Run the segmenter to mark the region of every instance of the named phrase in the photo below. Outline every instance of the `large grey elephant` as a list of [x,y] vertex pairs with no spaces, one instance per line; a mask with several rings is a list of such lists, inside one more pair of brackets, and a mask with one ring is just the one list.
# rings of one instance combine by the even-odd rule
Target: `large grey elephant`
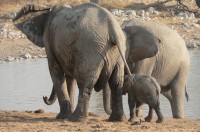
[[[127,62],[130,68],[132,73],[136,74],[143,75],[153,76],[158,82],[161,87],[161,91],[164,96],[168,99],[171,105],[172,112],[173,118],[184,118],[184,95],[188,99],[186,88],[187,78],[189,70],[190,63],[190,59],[189,54],[183,39],[177,32],[162,24],[154,22],[147,22],[135,19],[123,22],[122,28],[127,35],[128,47],[126,52],[127,56]],[[161,42],[156,44],[158,48],[158,53],[154,56],[150,58],[139,60],[138,59],[137,55],[141,56],[145,51],[139,49],[138,46],[143,45],[149,44],[152,40],[153,37],[157,37]],[[150,33],[145,35],[140,33],[140,29],[145,30]],[[107,100],[108,104],[111,101]],[[139,110],[138,113],[142,113]],[[108,110],[111,111],[111,109]],[[109,100],[109,95],[108,98]]]
[[[31,42],[41,47],[45,47],[45,49],[47,56],[49,69],[53,84],[53,88],[57,95],[60,107],[60,112],[56,117],[60,119],[66,118],[72,121],[84,121],[87,119],[90,96],[93,88],[100,89],[99,87],[105,87],[108,81],[110,85],[113,103],[112,108],[112,113],[109,118],[110,121],[123,121],[125,118],[122,103],[122,90],[124,71],[124,63],[128,69],[125,57],[125,43],[126,39],[120,26],[110,12],[103,8],[95,4],[87,3],[72,8],[60,6],[55,6],[51,8],[33,4],[24,6],[19,12],[14,21],[15,26],[23,32]],[[70,98],[74,95],[75,82],[77,82],[79,93],[78,102],[75,110],[73,113],[71,106],[73,102]],[[128,75],[131,75],[130,71]]]
[[[106,85],[107,81],[110,84],[113,103],[112,108],[112,113],[109,120],[114,121],[121,121],[125,119],[122,103],[122,92],[121,88],[123,83],[124,68],[124,64],[122,60],[125,54],[125,37],[118,23],[109,11],[96,5],[96,4],[87,3],[73,8],[58,6],[54,6],[51,10],[50,8],[36,5],[27,5],[21,9],[19,13],[14,20],[16,27],[22,31],[27,37],[31,41],[35,44],[41,47],[45,47],[47,56],[50,74],[53,82],[53,89],[55,89],[58,99],[60,107],[60,112],[57,116],[58,119],[67,118],[73,121],[84,121],[87,119],[90,96],[94,87],[100,87]],[[78,102],[75,110],[72,114],[71,106],[70,95],[73,88],[74,80],[77,82],[79,90]],[[121,58],[119,52],[121,53],[122,59]],[[118,48],[122,48],[119,50],[118,52]]]
[[[53,90],[57,95],[60,107],[60,111],[57,117],[58,119],[67,118],[73,121],[84,121],[87,119],[90,96],[93,88],[98,91],[106,87],[108,82],[111,90],[112,100],[112,112],[109,118],[110,121],[121,121],[125,119],[122,103],[122,90],[124,71],[124,63],[126,67],[130,78],[132,77],[125,59],[125,57],[126,39],[121,28],[116,20],[109,11],[95,4],[87,3],[72,8],[60,6],[55,6],[52,8],[36,5],[27,5],[22,8],[14,20],[16,27],[22,31],[27,37],[31,41],[35,44],[41,47],[45,47],[48,61],[49,69],[53,84]],[[158,50],[157,46],[153,42],[151,46],[145,46],[141,47],[147,56],[138,57],[142,59],[155,55]],[[73,101],[71,98],[74,94],[75,82],[77,82],[79,93],[78,102],[75,110],[73,113],[72,108]],[[54,99],[55,95],[51,97]]]

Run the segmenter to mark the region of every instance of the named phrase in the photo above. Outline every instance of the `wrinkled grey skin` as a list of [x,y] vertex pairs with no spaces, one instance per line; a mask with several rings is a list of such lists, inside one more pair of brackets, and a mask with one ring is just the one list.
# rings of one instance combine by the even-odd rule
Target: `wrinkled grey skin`
[[[151,32],[159,39],[161,40],[161,43],[158,43],[158,53],[154,56],[150,58],[139,61],[136,61],[134,58],[135,51],[131,49],[128,56],[128,63],[131,67],[131,71],[136,74],[153,76],[157,81],[161,87],[161,92],[170,102],[172,110],[173,118],[184,118],[184,98],[185,94],[188,100],[186,89],[187,77],[189,72],[190,60],[189,54],[183,39],[179,34],[168,27],[164,25],[153,22],[144,22],[136,20],[130,20],[122,25],[122,27],[126,33],[130,35],[129,37],[130,42],[134,34],[132,34],[134,30],[134,26],[138,26],[142,27]],[[148,42],[148,38],[144,39]]]
[[[152,22],[147,22],[133,19],[126,22],[122,25],[122,29],[126,32],[127,38],[129,42],[129,50],[126,51],[127,58],[127,62],[130,68],[132,73],[140,75],[145,75],[152,76],[156,79],[159,84],[161,88],[162,93],[169,101],[171,105],[172,112],[173,118],[184,118],[184,96],[186,95],[188,101],[188,96],[186,91],[186,87],[187,79],[189,71],[190,63],[190,59],[189,54],[184,41],[182,37],[175,31],[164,25],[158,23]],[[139,61],[135,58],[135,54],[137,54],[137,48],[135,48],[136,42],[138,45],[153,42],[150,40],[151,36],[144,36],[143,39],[138,39],[134,37],[140,35],[134,30],[138,28],[142,28],[149,32],[161,41],[156,44],[158,48],[158,53],[154,56],[150,58],[144,59]],[[140,113],[142,111],[137,111]],[[140,52],[141,54],[144,52]]]
[[[147,30],[145,27],[139,26],[134,26],[132,32],[131,32],[124,30],[127,40],[126,45],[126,59],[129,61],[127,62],[132,71],[131,70],[132,74],[134,71],[134,67],[135,62],[140,62],[140,60],[142,60],[146,58],[151,58],[157,54],[158,50],[158,46],[160,45],[161,41],[151,30]],[[110,102],[110,97],[108,93],[110,92],[108,87],[110,86],[108,84],[104,89],[105,91],[103,92],[108,94],[104,100],[104,107],[107,114],[113,113],[112,112],[110,105],[111,100]],[[145,63],[143,67],[147,66],[145,65]],[[144,72],[146,72],[145,70]],[[137,73],[136,71],[135,73]]]
[[148,104],[149,108],[149,112],[147,117],[144,119],[149,122],[152,120],[153,116],[153,109],[154,109],[158,117],[157,123],[162,123],[164,120],[163,116],[160,109],[160,102],[159,98],[160,92],[160,87],[155,78],[145,75],[135,75],[133,79],[133,82],[129,82],[129,81],[126,75],[124,78],[124,83],[122,88],[123,90],[123,94],[129,93],[128,94],[128,100],[130,112],[130,117],[129,121],[133,122],[133,120],[135,113],[136,103],[138,106],[144,104]]
[[197,6],[200,8],[200,0],[195,0]]
[[[58,119],[66,118],[72,121],[83,121],[87,120],[90,96],[93,88],[97,91],[106,86],[108,81],[111,89],[112,101],[112,112],[109,118],[110,121],[124,121],[125,119],[122,103],[122,90],[124,71],[124,63],[128,71],[129,71],[125,58],[125,37],[118,23],[109,11],[95,4],[87,3],[73,8],[58,6],[54,6],[51,10],[50,8],[36,5],[27,5],[21,9],[21,10],[14,20],[16,27],[22,31],[27,37],[31,41],[35,44],[41,47],[45,47],[45,49],[47,56],[50,74],[53,82],[53,87],[52,92],[54,89],[57,95],[60,107],[60,112],[57,116]],[[74,95],[75,82],[77,82],[79,93],[78,102],[75,110],[73,112],[73,102],[72,98]],[[48,100],[45,96],[43,100]],[[130,71],[128,76],[131,76]],[[52,95],[52,100],[55,98]],[[53,102],[46,102],[51,104]]]

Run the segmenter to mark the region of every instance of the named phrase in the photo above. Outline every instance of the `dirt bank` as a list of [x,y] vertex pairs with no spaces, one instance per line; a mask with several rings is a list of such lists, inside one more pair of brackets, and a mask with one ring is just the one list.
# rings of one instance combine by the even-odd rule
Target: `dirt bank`
[[42,114],[30,112],[20,111],[0,111],[0,131],[3,132],[10,132],[17,131],[23,132],[28,131],[41,132],[46,131],[44,132],[59,131],[85,131],[83,132],[90,131],[94,131],[115,132],[120,131],[118,132],[139,131],[147,131],[151,132],[153,131],[155,132],[160,131],[164,132],[167,131],[180,132],[178,131],[187,132],[192,131],[196,132],[200,131],[200,120],[193,120],[187,119],[183,120],[179,119],[169,119],[171,118],[166,119],[164,123],[162,124],[156,124],[154,119],[152,123],[144,122],[143,121],[141,125],[137,126],[130,125],[129,123],[109,122],[107,121],[108,117],[107,115],[91,115],[89,116],[89,120],[85,123],[77,123],[71,122],[64,120],[57,120],[55,119],[56,113],[42,113]]

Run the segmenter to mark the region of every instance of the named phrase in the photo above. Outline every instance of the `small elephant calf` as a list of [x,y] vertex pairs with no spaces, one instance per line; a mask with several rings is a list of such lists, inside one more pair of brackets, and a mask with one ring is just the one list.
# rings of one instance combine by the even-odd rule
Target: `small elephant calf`
[[133,116],[134,118],[136,103],[138,108],[140,106],[144,103],[149,105],[149,111],[148,116],[144,119],[149,122],[152,120],[153,113],[153,109],[154,109],[158,117],[158,121],[157,119],[156,123],[162,123],[164,120],[163,116],[160,109],[160,103],[159,99],[160,91],[160,86],[157,82],[155,78],[145,75],[132,75],[134,76],[130,81],[128,75],[126,75],[124,79],[123,90],[123,94],[124,94],[128,93],[128,98],[130,113],[130,117],[129,121],[133,122]]

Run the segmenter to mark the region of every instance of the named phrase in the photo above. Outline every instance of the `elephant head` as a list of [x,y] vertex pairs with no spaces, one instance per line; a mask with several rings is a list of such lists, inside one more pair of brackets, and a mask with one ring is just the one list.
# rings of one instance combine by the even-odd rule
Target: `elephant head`
[[[122,88],[123,92],[122,90],[123,95],[127,95],[125,94],[129,92],[128,91],[132,85],[132,82],[129,82],[128,77],[126,74],[124,78],[124,83]],[[133,74],[133,76],[134,76],[134,75]]]

